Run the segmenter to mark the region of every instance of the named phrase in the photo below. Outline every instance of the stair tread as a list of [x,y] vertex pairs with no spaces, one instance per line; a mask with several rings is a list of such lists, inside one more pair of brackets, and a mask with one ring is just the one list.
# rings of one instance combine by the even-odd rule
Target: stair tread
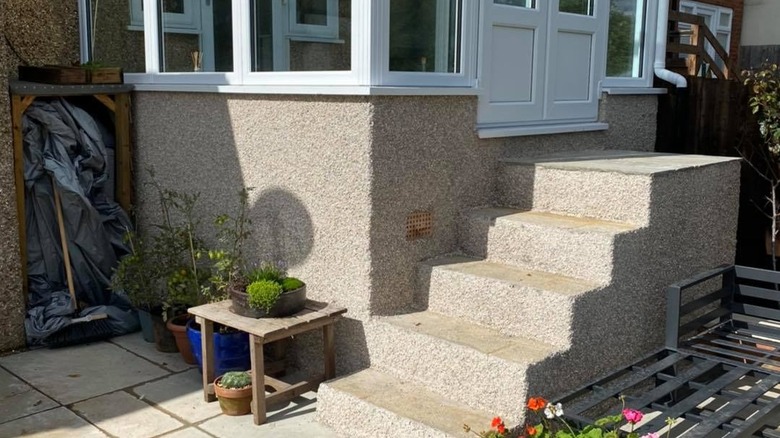
[[736,160],[735,158],[698,155],[691,155],[615,150],[608,150],[604,151],[593,151],[571,152],[552,154],[538,157],[506,158],[500,160],[506,164],[533,165],[539,167],[568,170],[593,171],[643,175],[655,174],[679,170],[687,168],[711,165]]
[[530,210],[521,210],[509,208],[483,208],[468,212],[468,216],[477,219],[486,219],[498,223],[517,224],[540,225],[558,228],[610,234],[616,234],[639,229],[636,225],[630,223],[584,217],[565,215],[556,213]]
[[600,287],[598,283],[586,280],[541,271],[526,269],[459,255],[451,255],[423,262],[432,267],[509,283],[521,286],[568,295],[578,295]]
[[382,319],[391,324],[415,332],[442,339],[471,348],[480,352],[518,363],[535,363],[558,352],[560,348],[540,341],[514,336],[508,336],[498,331],[460,318],[452,317],[429,311],[392,316]]
[[478,429],[489,426],[491,419],[491,415],[459,404],[434,393],[420,385],[399,379],[372,368],[368,368],[355,373],[326,383],[332,388],[347,393],[374,405],[441,431],[457,436],[463,434],[462,424],[467,424]]

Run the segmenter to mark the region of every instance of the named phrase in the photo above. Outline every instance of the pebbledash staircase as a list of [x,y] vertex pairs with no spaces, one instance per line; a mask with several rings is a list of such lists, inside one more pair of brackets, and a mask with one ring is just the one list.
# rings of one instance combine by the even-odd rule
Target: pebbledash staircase
[[[522,421],[524,402],[529,395],[558,395],[662,342],[663,286],[691,272],[732,260],[739,175],[739,162],[726,158],[617,151],[600,151],[522,159],[504,159],[498,176],[499,204],[512,208],[484,208],[464,212],[459,229],[460,254],[444,256],[420,263],[417,295],[419,312],[376,318],[364,323],[371,368],[322,384],[318,394],[318,420],[342,434],[353,437],[427,437],[466,436],[461,426],[465,423],[478,430],[487,429],[493,416],[501,415],[509,425]],[[705,243],[693,243],[702,236]]]

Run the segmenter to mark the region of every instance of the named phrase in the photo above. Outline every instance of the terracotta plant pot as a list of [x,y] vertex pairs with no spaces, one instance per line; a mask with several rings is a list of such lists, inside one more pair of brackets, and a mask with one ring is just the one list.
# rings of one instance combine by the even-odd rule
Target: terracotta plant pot
[[167,322],[166,327],[173,335],[175,339],[176,345],[185,363],[190,364],[197,364],[197,359],[193,356],[186,330],[187,321],[191,318],[187,313],[170,319]]
[[269,312],[259,309],[251,308],[248,303],[248,295],[245,291],[232,288],[228,289],[232,302],[230,311],[239,315],[252,318],[266,318],[290,316],[303,310],[306,303],[306,287],[305,285],[300,288],[282,293],[277,301]]
[[223,388],[217,384],[221,381],[221,376],[214,381],[214,388],[222,411],[225,415],[234,416],[245,415],[251,413],[252,389],[252,385],[239,389],[231,389]]

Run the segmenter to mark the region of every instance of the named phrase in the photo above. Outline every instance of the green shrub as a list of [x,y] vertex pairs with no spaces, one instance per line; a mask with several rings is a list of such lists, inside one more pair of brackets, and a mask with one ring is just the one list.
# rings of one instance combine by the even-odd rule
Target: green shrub
[[220,380],[219,384],[222,388],[231,389],[239,389],[244,388],[252,384],[251,375],[246,371],[229,371],[222,376]]
[[304,283],[298,279],[293,277],[289,277],[282,280],[281,285],[284,292],[295,290],[299,288],[304,286]]
[[274,282],[280,284],[285,277],[285,273],[284,270],[272,263],[263,263],[257,268],[250,272],[250,273],[247,277],[250,283],[264,280]]
[[277,301],[283,290],[282,286],[276,282],[268,280],[257,280],[249,284],[246,289],[248,296],[248,303],[251,308],[263,310],[266,312],[270,312],[270,310]]

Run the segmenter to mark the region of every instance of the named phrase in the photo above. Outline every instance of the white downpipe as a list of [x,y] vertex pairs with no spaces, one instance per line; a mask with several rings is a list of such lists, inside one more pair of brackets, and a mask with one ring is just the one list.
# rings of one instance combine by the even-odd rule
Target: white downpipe
[[666,55],[666,46],[668,30],[669,0],[659,0],[656,35],[655,57],[654,68],[654,72],[656,76],[665,81],[672,83],[678,88],[687,88],[687,82],[685,78],[679,74],[666,69],[665,57]]

